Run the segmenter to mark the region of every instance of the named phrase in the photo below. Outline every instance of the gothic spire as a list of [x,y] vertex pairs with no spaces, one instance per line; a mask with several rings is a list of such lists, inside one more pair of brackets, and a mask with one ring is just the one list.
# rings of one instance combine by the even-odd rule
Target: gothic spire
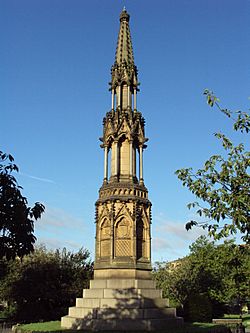
[[137,89],[138,82],[137,79],[137,69],[134,63],[134,59],[133,52],[132,43],[129,25],[129,21],[130,17],[125,8],[124,8],[120,15],[120,25],[117,44],[115,59],[114,65],[112,66],[111,71],[112,78],[111,79],[111,88],[115,88],[119,85],[125,84],[131,88],[129,89]]
[[118,65],[120,65],[124,62],[127,64],[134,65],[134,61],[132,45],[130,30],[129,25],[129,21],[130,17],[125,8],[124,8],[120,15],[120,26],[117,45],[115,61]]

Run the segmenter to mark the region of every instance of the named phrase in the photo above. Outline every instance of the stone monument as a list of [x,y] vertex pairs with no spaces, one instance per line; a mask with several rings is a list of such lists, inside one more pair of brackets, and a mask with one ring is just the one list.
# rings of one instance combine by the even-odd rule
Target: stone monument
[[104,176],[103,183],[99,191],[99,198],[96,203],[96,232],[94,278],[90,283],[90,289],[83,289],[83,298],[77,298],[75,307],[71,307],[67,316],[61,318],[61,327],[75,329],[98,330],[157,330],[182,324],[182,318],[176,317],[176,309],[168,307],[168,300],[162,298],[162,292],[156,288],[151,276],[151,203],[148,198],[148,191],[144,184],[143,171],[143,152],[148,140],[145,136],[145,120],[137,109],[137,96],[138,88],[137,67],[135,66],[129,25],[129,15],[124,8],[120,16],[120,25],[115,60],[114,64],[111,69],[111,80],[110,84],[111,98],[111,109],[103,119],[103,136],[100,138],[104,152]]

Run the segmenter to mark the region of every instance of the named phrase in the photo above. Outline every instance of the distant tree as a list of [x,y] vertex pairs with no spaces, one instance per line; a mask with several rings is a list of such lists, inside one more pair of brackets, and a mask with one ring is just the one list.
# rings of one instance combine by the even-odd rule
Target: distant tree
[[[228,310],[228,311],[237,305],[239,307],[247,302],[249,296],[250,274],[250,247],[247,245],[241,246],[237,245],[231,240],[216,246],[214,242],[210,242],[205,236],[200,236],[190,247],[190,254],[181,260],[174,266],[170,263],[158,263],[154,271],[154,276],[158,286],[164,291],[164,296],[170,299],[172,305],[177,306],[181,306],[183,315],[190,320],[196,320],[199,313],[199,306],[198,302],[206,299],[208,308],[207,315],[218,316]],[[201,316],[200,320],[207,319],[204,315],[205,311],[201,312]],[[195,301],[197,306],[191,306]]]
[[22,187],[18,185],[16,178],[12,174],[12,172],[18,172],[18,168],[14,161],[13,157],[0,151],[0,259],[5,257],[8,260],[17,256],[21,258],[34,250],[34,244],[36,239],[34,235],[34,221],[40,218],[45,208],[41,203],[35,203],[34,207],[29,207],[27,200],[21,193]]
[[89,252],[85,249],[80,249],[77,253],[73,253],[65,249],[61,250],[49,251],[43,246],[38,248],[32,253],[23,257],[22,261],[18,259],[8,261],[8,268],[7,273],[0,281],[0,299],[7,301],[11,310],[11,314],[15,320],[20,321],[57,320],[63,315],[67,314],[68,307],[74,305],[76,297],[81,297],[83,288],[88,287],[89,281],[92,277],[93,271],[93,264],[90,258]]
[[[224,155],[213,155],[204,163],[204,167],[195,172],[192,168],[181,169],[176,171],[177,176],[188,189],[199,199],[204,202],[193,202],[188,204],[188,209],[197,207],[196,213],[200,216],[205,218],[205,221],[199,222],[195,220],[189,221],[186,226],[187,231],[194,226],[200,226],[208,230],[208,234],[216,239],[240,232],[244,241],[249,244],[250,242],[250,176],[249,172],[250,162],[250,152],[246,150],[243,143],[236,145],[226,136],[221,133],[216,133],[214,136],[220,140],[225,151]],[[233,130],[243,132],[246,136],[250,130],[250,115],[248,112],[236,111],[234,112],[220,107],[218,98],[209,90],[205,90],[207,101],[211,107],[215,106],[224,114],[233,120]]]

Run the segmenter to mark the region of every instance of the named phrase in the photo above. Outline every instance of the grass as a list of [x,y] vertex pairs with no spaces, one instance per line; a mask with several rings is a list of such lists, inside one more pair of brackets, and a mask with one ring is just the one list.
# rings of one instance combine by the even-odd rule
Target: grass
[[[52,321],[48,322],[44,322],[25,324],[19,326],[18,328],[23,332],[60,332],[64,332],[68,333],[77,332],[72,330],[61,329],[61,325],[60,321]],[[170,333],[204,333],[213,331],[216,332],[216,328],[222,327],[211,323],[203,323],[195,322],[193,323],[184,323],[184,325],[176,328],[168,329],[167,332]],[[250,327],[250,315],[243,315],[242,317],[244,326],[246,327]],[[239,315],[224,315],[224,318],[234,319],[239,318]],[[76,331],[79,333],[82,331]],[[164,331],[160,332],[164,333]]]
[[39,331],[40,332],[55,332],[62,331],[61,326],[61,322],[59,321],[52,321],[48,322],[41,322],[37,323],[23,324],[19,326],[19,329],[23,332]]
[[[65,330],[67,329],[62,330],[60,325],[60,321],[53,321],[49,322],[24,324],[19,326],[19,329],[23,332],[36,332],[34,331],[41,332],[68,332],[66,333],[77,332],[72,330]],[[220,326],[210,323],[184,323],[184,325],[180,327],[168,329],[166,333],[204,333],[208,332],[213,328],[218,327]],[[164,331],[161,331],[161,333],[164,333]],[[81,331],[76,331],[80,333]],[[108,333],[110,332],[105,332]],[[129,332],[132,333],[134,332]]]

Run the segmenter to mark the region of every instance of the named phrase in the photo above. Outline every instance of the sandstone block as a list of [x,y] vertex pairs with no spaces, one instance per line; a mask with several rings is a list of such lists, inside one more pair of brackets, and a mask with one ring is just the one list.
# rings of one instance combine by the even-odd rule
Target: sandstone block
[[108,320],[98,319],[93,321],[93,330],[100,331],[125,331],[123,330],[130,331],[143,331],[148,329],[149,324],[147,320],[143,320],[123,319],[116,319]]
[[135,299],[131,298],[127,299],[111,299],[105,298],[107,299],[101,299],[100,302],[100,307],[103,308],[116,308],[120,307],[133,308],[139,308],[140,306],[140,299]]
[[176,317],[176,309],[174,308],[160,308],[162,309],[154,308],[147,308],[149,309],[144,309],[144,318],[147,319],[154,319],[171,318]]
[[162,291],[157,289],[136,289],[138,290],[138,294],[142,296],[143,297],[153,299],[157,298],[161,298],[162,296]]
[[70,307],[69,310],[69,315],[70,317],[81,318],[86,318],[86,317],[90,319],[95,318],[96,318],[96,310],[92,308],[88,308],[74,307]]
[[156,289],[156,285],[155,281],[151,280],[147,280],[137,279],[139,280],[134,280],[135,285],[134,286],[135,288],[152,289]]
[[89,319],[85,320],[86,319],[82,319],[74,318],[69,316],[65,316],[61,318],[61,326],[64,328],[68,328],[74,330],[80,330],[84,329],[91,330],[93,326],[93,320]]
[[81,298],[80,298],[77,298],[76,301],[76,307],[94,308],[96,308],[100,307],[100,300],[98,299]]
[[153,307],[160,308],[164,308],[169,306],[169,301],[168,299],[158,298],[152,299],[148,299],[142,298],[141,301],[141,307],[144,308],[155,308]]
[[107,288],[116,289],[122,289],[131,288],[135,288],[135,280],[133,279],[108,279],[107,282]]
[[90,283],[90,289],[96,289],[103,288],[101,289],[107,288],[107,280],[105,279],[94,279],[96,280],[91,280]]
[[115,319],[123,319],[127,318],[132,319],[142,319],[143,317],[143,309],[134,308],[128,309],[120,308],[122,309],[114,309],[106,308],[108,309],[103,308],[101,309],[97,309],[97,319],[102,319],[106,320]]
[[83,292],[83,298],[89,298],[98,299],[103,298],[103,289],[84,289]]
[[113,298],[117,299],[132,298],[138,298],[141,296],[138,296],[138,289],[131,288],[127,289],[104,289],[104,294],[103,292],[104,298]]

